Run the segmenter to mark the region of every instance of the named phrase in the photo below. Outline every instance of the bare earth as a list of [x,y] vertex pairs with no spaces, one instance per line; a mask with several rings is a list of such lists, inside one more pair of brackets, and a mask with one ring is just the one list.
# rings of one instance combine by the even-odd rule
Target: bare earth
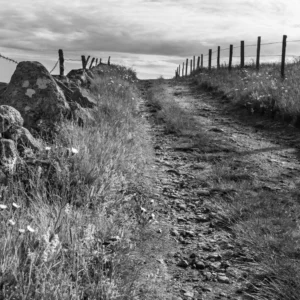
[[[159,219],[170,227],[170,236],[175,243],[161,263],[165,264],[169,275],[168,282],[170,299],[253,299],[249,295],[254,277],[260,275],[255,263],[255,253],[251,253],[246,246],[237,244],[228,223],[215,204],[216,198],[226,201],[235,194],[237,183],[245,185],[250,181],[258,188],[244,192],[249,200],[262,190],[282,196],[299,186],[300,179],[299,174],[300,167],[299,160],[300,135],[297,129],[253,116],[245,111],[234,110],[228,103],[205,92],[195,91],[188,82],[165,81],[163,85],[168,97],[189,113],[197,123],[197,130],[182,135],[164,134],[164,124],[157,124],[154,120],[155,111],[146,100],[142,105],[143,113],[150,123],[155,148],[157,174],[155,186],[159,210]],[[222,172],[222,177],[226,172],[228,162],[237,170],[234,175],[230,174],[233,185],[216,182],[216,172]],[[140,81],[140,90],[145,93],[156,81]]]

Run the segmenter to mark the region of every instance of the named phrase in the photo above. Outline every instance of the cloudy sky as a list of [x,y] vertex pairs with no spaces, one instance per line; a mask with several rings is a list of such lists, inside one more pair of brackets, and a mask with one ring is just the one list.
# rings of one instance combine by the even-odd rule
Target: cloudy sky
[[[256,43],[258,35],[262,37],[262,42],[281,42],[283,33],[288,35],[288,41],[300,40],[300,21],[298,14],[300,7],[300,0],[110,0],[4,0],[0,0],[0,54],[14,59],[18,61],[27,60],[37,60],[43,63],[50,71],[57,60],[57,50],[62,47],[66,58],[78,60],[82,54],[90,55],[106,60],[110,54],[112,63],[119,63],[134,68],[140,78],[156,78],[161,75],[167,78],[172,76],[178,64],[183,62],[186,58],[194,55],[207,54],[209,48],[215,50],[219,46],[224,49],[231,44],[238,46],[241,40],[245,40],[245,45],[252,45]],[[16,65],[0,58],[0,81],[8,81],[14,70]],[[262,47],[262,54],[267,55],[281,54],[281,43]],[[287,47],[287,54],[300,55],[300,42],[290,42]],[[80,63],[75,61],[67,61],[67,70],[80,67]],[[245,55],[254,55],[256,47],[248,47]],[[227,62],[228,50],[222,53],[222,60]],[[280,59],[275,57],[269,57],[273,59]]]

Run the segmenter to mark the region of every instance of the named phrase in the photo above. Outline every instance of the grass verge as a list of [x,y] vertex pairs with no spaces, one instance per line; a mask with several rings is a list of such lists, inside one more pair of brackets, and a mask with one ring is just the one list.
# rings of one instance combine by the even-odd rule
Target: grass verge
[[92,113],[95,120],[93,125],[82,127],[70,122],[63,124],[61,131],[52,145],[47,145],[44,151],[20,165],[18,173],[10,179],[8,187],[1,186],[0,215],[0,299],[161,299],[165,299],[165,293],[161,278],[166,276],[164,268],[154,262],[163,252],[167,244],[166,232],[155,217],[155,201],[151,199],[152,192],[151,181],[153,156],[146,126],[138,111],[138,94],[133,82],[137,80],[133,71],[117,66],[113,66],[104,70],[94,70],[95,78],[90,90],[99,104]]
[[280,74],[280,64],[268,63],[262,64],[258,73],[253,63],[244,68],[235,67],[230,71],[224,68],[208,70],[204,69],[199,71],[195,71],[192,75],[195,79],[194,83],[200,87],[213,92],[221,93],[224,97],[229,99],[235,104],[248,109],[250,113],[257,113],[281,120],[286,121],[298,126],[299,124],[300,108],[299,103],[300,91],[298,83],[300,79],[300,65],[299,61],[286,65],[285,78],[283,81]]

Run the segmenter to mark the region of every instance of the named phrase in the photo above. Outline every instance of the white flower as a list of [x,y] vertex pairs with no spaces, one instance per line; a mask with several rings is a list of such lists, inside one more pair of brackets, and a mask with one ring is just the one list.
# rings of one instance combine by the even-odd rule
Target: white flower
[[27,229],[28,231],[33,233],[34,231],[35,233],[35,229],[33,229],[29,224],[27,227]]
[[21,233],[25,233],[25,229],[19,229],[18,231]]
[[48,146],[46,147],[45,148],[46,151],[50,151],[51,149],[52,148]]
[[7,208],[7,205],[1,204],[0,205],[0,209],[4,209],[3,210]]
[[75,148],[71,148],[71,152],[74,154],[78,154],[80,152]]
[[12,206],[17,209],[21,207],[21,206],[13,202]]
[[8,222],[10,226],[11,224],[13,227],[16,223],[14,220],[10,219]]
[[147,211],[145,208],[141,207],[140,208],[142,213],[146,213]]

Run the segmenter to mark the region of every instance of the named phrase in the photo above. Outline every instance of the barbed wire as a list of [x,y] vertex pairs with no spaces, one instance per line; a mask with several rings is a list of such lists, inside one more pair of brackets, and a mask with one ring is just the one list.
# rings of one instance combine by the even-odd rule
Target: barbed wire
[[14,60],[0,54],[0,58],[2,58],[8,61],[13,62],[17,64],[18,64],[18,62]]
[[59,60],[58,60],[51,71],[49,73],[51,74],[54,70],[58,64],[59,62]]

